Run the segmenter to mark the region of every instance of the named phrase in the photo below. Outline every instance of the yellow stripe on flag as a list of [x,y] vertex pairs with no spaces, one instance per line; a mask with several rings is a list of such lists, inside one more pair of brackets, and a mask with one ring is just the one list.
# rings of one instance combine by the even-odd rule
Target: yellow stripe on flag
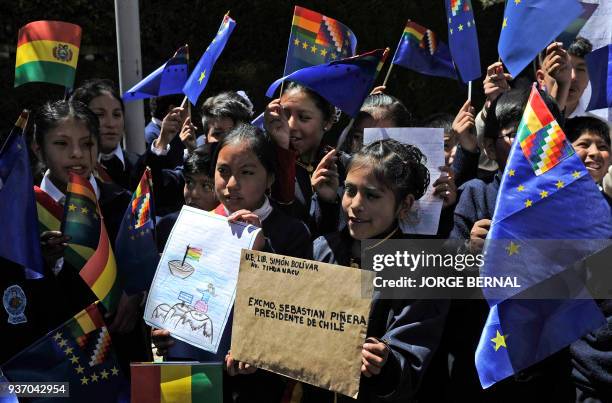
[[523,118],[530,133],[535,133],[543,127],[535,112],[533,110],[529,102],[526,107],[525,111],[523,115]]
[[113,287],[116,279],[117,274],[117,270],[114,255],[110,249],[109,254],[107,261],[103,270],[98,278],[94,283],[91,288],[96,296],[102,300],[107,296]]
[[315,22],[314,22],[305,18],[295,15],[294,16],[293,21],[293,25],[297,26],[301,28],[316,34],[319,32],[320,24],[321,23]]
[[72,249],[80,256],[86,261],[92,256],[95,251],[93,248],[88,247],[76,244],[71,244],[70,247]]
[[160,386],[161,390],[160,403],[175,403],[190,402],[192,401],[191,390],[191,367],[187,365],[169,365],[161,367]]
[[76,319],[84,334],[87,334],[91,332],[97,328],[88,313],[87,310],[83,310],[75,319]]
[[61,42],[46,40],[39,40],[25,43],[17,48],[16,55],[16,68],[25,63],[44,61],[60,63],[76,69],[78,58],[79,48],[71,44]]
[[43,206],[39,203],[37,203],[37,213],[38,219],[40,223],[47,227],[46,229],[52,231],[59,231],[61,223],[56,217],[52,214]]
[[405,30],[405,32],[415,37],[420,41],[423,38],[424,34],[411,27],[406,27]]

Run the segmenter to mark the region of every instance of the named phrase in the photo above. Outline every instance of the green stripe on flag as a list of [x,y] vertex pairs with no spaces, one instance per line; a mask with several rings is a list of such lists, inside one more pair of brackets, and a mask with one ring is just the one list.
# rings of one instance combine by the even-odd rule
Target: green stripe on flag
[[102,305],[110,312],[113,312],[117,306],[121,295],[121,291],[118,282],[116,278],[112,287],[109,292],[101,301]]
[[30,82],[46,82],[61,85],[70,88],[74,86],[75,69],[65,64],[52,62],[41,61],[37,62],[24,63],[15,69],[15,82],[14,87]]
[[214,403],[221,403],[223,399],[222,372],[221,365],[194,365],[191,369],[192,374],[191,381],[192,401],[196,402],[203,401]]

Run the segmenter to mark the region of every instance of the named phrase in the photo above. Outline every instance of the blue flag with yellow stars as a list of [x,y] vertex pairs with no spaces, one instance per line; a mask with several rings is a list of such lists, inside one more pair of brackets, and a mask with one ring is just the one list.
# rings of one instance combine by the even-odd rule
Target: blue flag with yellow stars
[[125,212],[115,243],[115,254],[119,278],[126,292],[130,294],[143,291],[147,291],[150,287],[159,259],[155,237],[155,217],[152,190],[152,182],[150,170],[147,166]]
[[44,268],[39,235],[37,213],[33,187],[33,182],[26,144],[23,133],[29,115],[28,111],[23,111],[8,136],[0,139],[0,221],[2,225],[0,232],[0,256],[5,258],[23,267],[27,279],[35,279],[43,277]]
[[235,27],[236,23],[229,15],[225,15],[221,24],[215,36],[187,80],[182,90],[192,104],[196,104],[199,97],[206,86],[215,63],[219,57]]
[[96,403],[116,403],[129,401],[129,384],[121,371],[118,361],[114,353],[109,332],[102,318],[96,302],[78,313],[63,324],[22,351],[1,366],[2,371],[8,380],[15,383],[24,382],[67,382],[68,385],[57,385],[57,395],[31,399],[27,401],[61,402],[66,401]]
[[482,289],[491,307],[476,355],[476,364],[482,385],[486,387],[536,363],[565,347],[585,334],[603,325],[605,320],[599,308],[586,291],[578,272],[568,270],[571,266],[608,245],[612,232],[612,224],[610,207],[570,144],[534,85],[532,90],[511,149],[500,185],[495,211],[485,245],[484,262],[480,276],[492,278],[514,277],[519,287],[491,287]]
[[586,59],[589,73],[589,78],[591,83],[592,93],[590,101],[586,109],[587,111],[610,107],[612,107],[612,45],[608,45],[592,52],[586,55]]
[[470,0],[445,0],[446,11],[448,27],[448,38],[451,54],[462,81],[466,83],[480,77],[481,73],[480,58],[478,40],[476,26],[472,6]]
[[533,61],[540,51],[544,49],[576,19],[582,13],[583,9],[577,0],[507,0],[498,45],[498,53],[502,61],[511,75],[515,78],[529,64]]
[[276,90],[283,81],[294,81],[309,88],[351,117],[355,117],[358,113],[364,100],[368,95],[387,54],[382,48],[356,56],[321,65],[304,68],[281,78],[272,83],[266,92],[266,96],[273,97]]

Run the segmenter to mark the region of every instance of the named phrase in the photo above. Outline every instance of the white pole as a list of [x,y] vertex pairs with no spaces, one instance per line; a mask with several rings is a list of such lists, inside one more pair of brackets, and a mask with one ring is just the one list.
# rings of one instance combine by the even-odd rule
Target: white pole
[[472,102],[471,101],[472,87],[472,81],[469,81],[468,84],[468,101]]
[[[139,14],[139,7],[138,0],[114,0],[115,12],[117,44],[119,79],[119,87],[122,94],[142,79],[142,71]],[[143,100],[129,102],[125,104],[125,130],[124,143],[127,150],[141,154],[145,151],[144,130],[145,126]]]

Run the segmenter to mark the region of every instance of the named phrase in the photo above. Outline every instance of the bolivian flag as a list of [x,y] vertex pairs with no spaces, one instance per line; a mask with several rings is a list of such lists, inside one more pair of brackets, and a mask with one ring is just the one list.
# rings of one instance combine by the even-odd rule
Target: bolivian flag
[[81,39],[81,29],[79,25],[58,21],[35,21],[26,25],[19,30],[16,55],[15,78],[15,87],[28,82],[47,82],[61,85],[69,88],[73,87]]
[[180,362],[168,363],[131,363],[131,403],[183,403],[196,402],[221,403],[223,399],[222,393],[222,368],[220,363],[192,363]]

